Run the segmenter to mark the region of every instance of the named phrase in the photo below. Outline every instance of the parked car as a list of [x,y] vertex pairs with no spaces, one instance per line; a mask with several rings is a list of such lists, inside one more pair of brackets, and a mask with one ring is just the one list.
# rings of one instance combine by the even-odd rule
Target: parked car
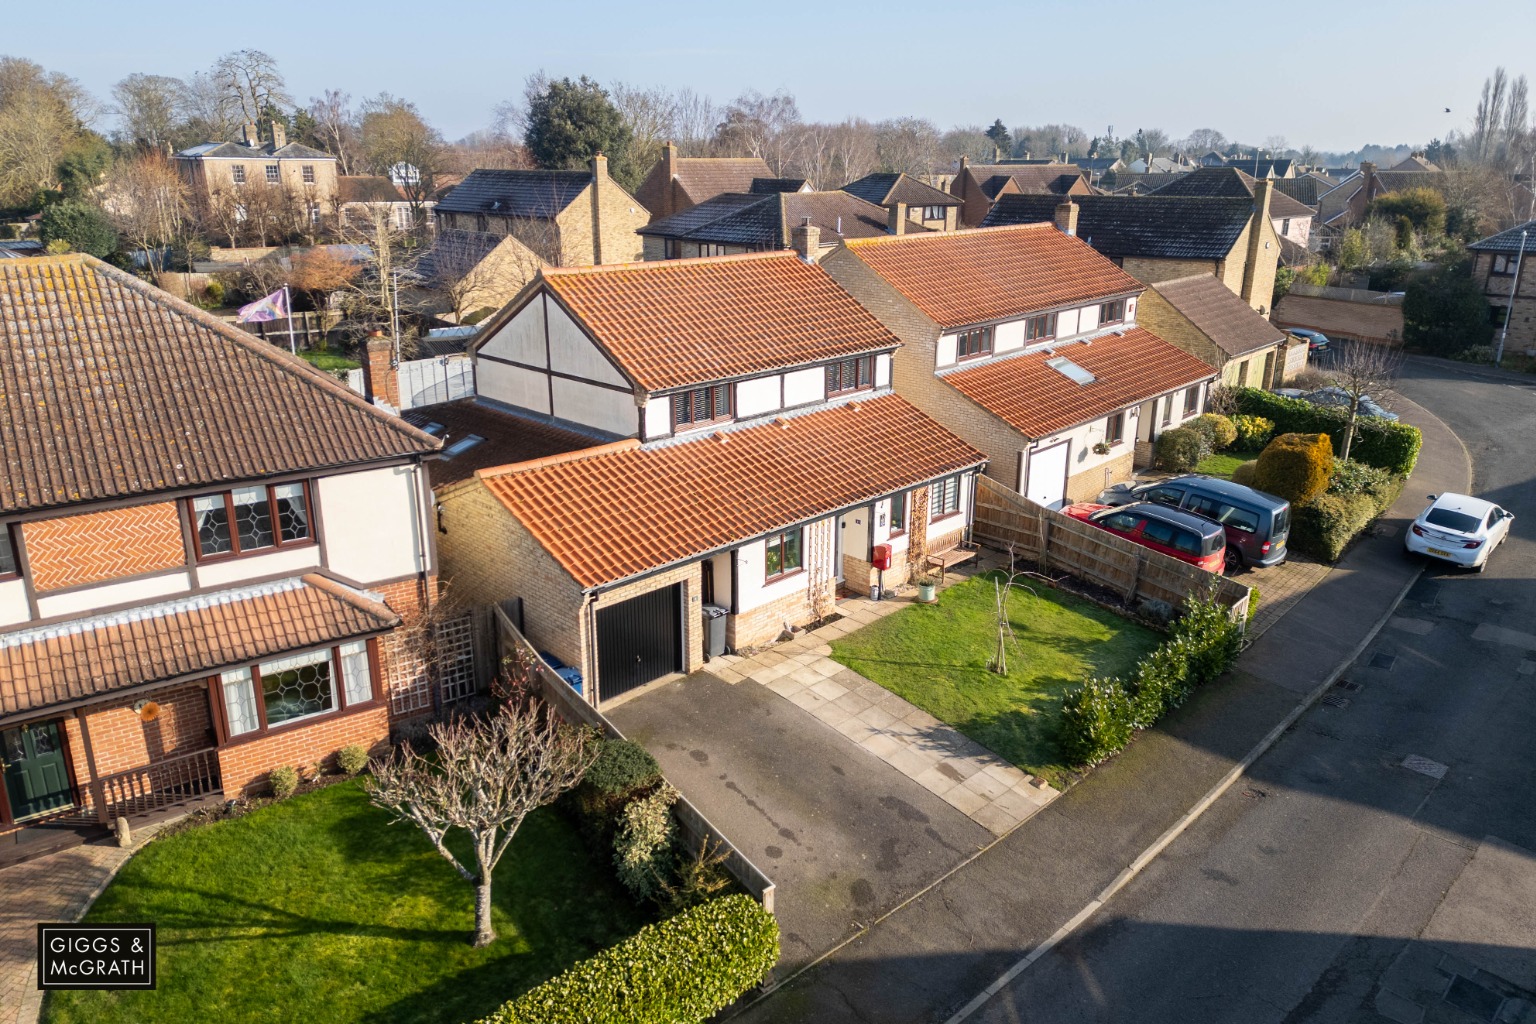
[[1094,503],[1079,503],[1063,508],[1064,514],[1219,575],[1224,571],[1225,531],[1219,524],[1191,513],[1152,503],[1140,503],[1123,506],[1111,506]]
[[1226,534],[1225,569],[1229,573],[1245,566],[1270,567],[1285,561],[1290,520],[1290,503],[1274,495],[1226,480],[1202,475],[1189,475],[1168,480],[1142,485],[1127,492],[1131,501],[1148,501],[1188,511],[1222,525]]
[[[1297,389],[1277,389],[1275,393],[1284,397],[1297,398],[1315,405],[1348,409],[1350,402],[1350,396],[1342,387],[1328,386],[1307,393]],[[1361,395],[1359,410],[1361,415],[1372,416],[1394,422],[1399,419],[1398,415],[1387,410],[1368,395]]]
[[1507,537],[1515,515],[1486,500],[1461,494],[1448,493],[1437,496],[1430,494],[1431,503],[1414,521],[1404,538],[1407,552],[1435,558],[1482,572],[1493,552]]
[[1287,333],[1307,341],[1309,356],[1329,351],[1330,340],[1324,333],[1302,328],[1286,328]]

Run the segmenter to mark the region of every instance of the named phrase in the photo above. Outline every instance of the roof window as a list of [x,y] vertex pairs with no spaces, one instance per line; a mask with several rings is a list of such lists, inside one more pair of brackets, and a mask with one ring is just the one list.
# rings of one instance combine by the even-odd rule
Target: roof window
[[1063,356],[1060,356],[1046,360],[1045,365],[1080,385],[1086,385],[1095,382],[1096,378],[1093,373]]
[[450,459],[466,451],[484,440],[480,435],[470,434],[448,446],[443,453],[444,459]]

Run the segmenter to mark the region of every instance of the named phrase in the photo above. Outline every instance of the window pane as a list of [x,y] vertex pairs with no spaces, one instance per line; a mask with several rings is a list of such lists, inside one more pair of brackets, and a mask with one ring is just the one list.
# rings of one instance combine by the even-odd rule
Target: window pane
[[332,689],[330,650],[299,655],[260,665],[262,696],[268,727],[331,710],[335,707]]
[[14,548],[8,527],[0,526],[0,575],[16,574],[17,570]]
[[783,568],[782,555],[782,535],[776,535],[766,539],[765,562],[765,575],[769,577],[775,576],[782,572]]
[[239,488],[232,492],[240,548],[242,552],[272,546],[275,542],[266,487]]
[[686,392],[674,396],[673,400],[674,410],[674,419],[676,423],[682,424],[690,421],[690,411],[689,396]]
[[369,701],[373,698],[371,675],[367,651],[367,646],[364,640],[341,645],[340,650],[345,698],[346,702],[349,706]]
[[784,535],[783,560],[783,571],[790,571],[801,567],[801,549],[802,531],[796,530]]
[[256,730],[259,725],[250,671],[247,667],[227,671],[221,674],[224,700],[230,736],[237,735]]
[[892,497],[891,502],[891,528],[893,532],[902,532],[906,530],[907,493],[903,492]]
[[[306,539],[311,535],[303,483],[294,483],[275,486],[273,490],[277,511],[279,528],[282,542],[287,542]],[[242,546],[244,541],[242,534]]]
[[193,508],[200,553],[205,556],[226,553],[232,550],[231,538],[224,495],[220,494],[193,499]]

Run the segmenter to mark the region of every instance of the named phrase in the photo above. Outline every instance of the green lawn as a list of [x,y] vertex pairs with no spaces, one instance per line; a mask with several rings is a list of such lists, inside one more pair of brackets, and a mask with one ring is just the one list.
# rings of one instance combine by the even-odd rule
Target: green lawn
[[316,368],[327,371],[347,370],[360,368],[361,363],[357,360],[328,351],[306,350],[299,353],[300,357],[311,363]]
[[1062,692],[1090,676],[1123,674],[1161,641],[1156,633],[1086,601],[1034,582],[1035,595],[1014,589],[1007,607],[1016,642],[1008,650],[1009,673],[1002,677],[986,669],[996,647],[995,574],[987,574],[942,591],[937,605],[913,605],[831,644],[833,659],[896,693],[1029,772],[1058,785],[1069,776],[1054,739]]
[[1196,468],[1196,472],[1220,478],[1229,479],[1236,468],[1242,463],[1256,459],[1260,453],[1256,451],[1228,451],[1213,454],[1200,461]]
[[157,992],[54,992],[48,996],[45,1021],[205,1022],[209,1021],[462,1022],[476,1019],[574,963],[636,932],[647,920],[614,879],[608,856],[589,855],[570,820],[549,807],[530,815],[496,872],[494,918],[499,941],[484,949],[472,949],[473,891],[410,825],[388,825],[355,780],[281,802],[239,819],[198,828],[152,843],[128,863],[89,913],[89,921],[155,922],[159,929]]

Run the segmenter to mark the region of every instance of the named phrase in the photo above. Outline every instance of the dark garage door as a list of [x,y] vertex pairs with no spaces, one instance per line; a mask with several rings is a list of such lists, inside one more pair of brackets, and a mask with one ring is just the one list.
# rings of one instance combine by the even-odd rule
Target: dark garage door
[[602,699],[609,699],[682,668],[680,645],[682,584],[675,584],[599,610],[597,614],[599,690]]

